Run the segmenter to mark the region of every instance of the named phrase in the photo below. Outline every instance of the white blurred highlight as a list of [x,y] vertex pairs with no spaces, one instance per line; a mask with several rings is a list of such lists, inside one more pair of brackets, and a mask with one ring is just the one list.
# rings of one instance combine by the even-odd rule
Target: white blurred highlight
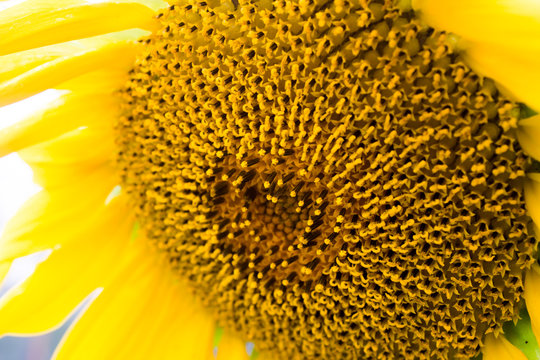
[[33,174],[31,168],[16,154],[11,154],[0,159],[0,237],[6,223],[17,211],[25,201],[40,190],[40,187],[33,182],[32,177]]
[[4,10],[18,4],[25,2],[27,0],[7,0],[5,1],[0,1],[0,11]]
[[[42,189],[32,181],[33,173],[30,167],[17,154],[15,153],[0,158],[0,238],[9,219],[13,217],[26,200]],[[8,127],[26,118],[34,112],[44,108],[52,101],[58,98],[64,92],[53,90],[47,90],[28,99],[0,108],[0,130]],[[0,279],[0,297],[21,283],[33,273],[37,265],[49,256],[50,251],[44,251],[20,258],[14,261],[8,273],[4,279]],[[5,5],[0,2],[0,6]]]
[[[40,187],[33,182],[32,178],[33,174],[31,168],[15,153],[0,158],[0,237],[2,233],[6,223],[16,212],[27,199],[40,190]],[[35,112],[42,109],[65,93],[65,91],[51,90],[47,90],[29,98],[7,106],[0,107],[0,130],[4,129],[17,123],[23,120]]]
[[0,284],[0,298],[7,294],[10,290],[14,289],[24,282],[27,278],[33,274],[38,264],[45,260],[53,250],[46,250],[26,256],[14,260],[5,278]]
[[36,111],[44,109],[52,102],[67,92],[66,90],[62,90],[48,89],[31,97],[9,105],[0,108],[0,130],[1,130],[15,124],[20,121],[28,117]]

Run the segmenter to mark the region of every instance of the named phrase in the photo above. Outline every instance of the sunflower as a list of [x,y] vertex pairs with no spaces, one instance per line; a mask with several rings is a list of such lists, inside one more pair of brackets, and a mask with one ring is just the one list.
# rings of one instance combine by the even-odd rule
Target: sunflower
[[235,0],[135,1],[27,0],[0,11],[0,107],[53,91],[56,98],[21,122],[0,131],[0,157],[16,151],[32,168],[41,191],[29,200],[7,226],[0,243],[0,270],[19,257],[51,248],[52,252],[25,283],[1,299],[0,333],[31,334],[55,327],[90,293],[101,292],[68,333],[55,356],[61,359],[211,359],[216,345],[218,359],[246,359],[245,341],[254,341],[260,359],[467,359],[483,353],[485,360],[533,358],[540,329],[540,280],[534,224],[540,224],[540,174],[538,168],[540,131],[539,72],[540,6],[533,0],[417,0]]

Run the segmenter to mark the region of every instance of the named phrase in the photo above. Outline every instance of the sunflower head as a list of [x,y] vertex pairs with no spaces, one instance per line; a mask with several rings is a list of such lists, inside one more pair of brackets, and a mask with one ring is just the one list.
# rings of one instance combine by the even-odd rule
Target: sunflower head
[[124,89],[124,115],[117,125],[118,161],[125,187],[136,205],[140,220],[151,241],[168,254],[172,268],[191,282],[225,327],[233,328],[263,349],[277,349],[288,358],[464,358],[478,354],[484,334],[501,332],[501,322],[517,318],[517,304],[523,291],[522,272],[532,264],[536,244],[522,194],[523,179],[530,162],[515,139],[519,107],[498,92],[493,82],[473,72],[453,49],[451,37],[424,25],[399,1],[189,1],[173,5],[158,15],[163,28],[143,41],[146,49],[137,62]]
[[[247,359],[244,340],[254,341],[262,359],[466,359],[482,352],[485,360],[536,358],[540,331],[540,269],[535,263],[537,241],[532,234],[540,222],[540,176],[538,165],[523,153],[540,160],[540,117],[506,95],[515,97],[538,109],[540,9],[529,0],[178,0],[163,10],[162,0],[83,1],[26,0],[0,13],[0,105],[10,104],[48,89],[58,89],[56,100],[19,123],[0,131],[0,157],[15,151],[34,169],[35,179],[44,189],[29,200],[7,227],[0,240],[0,274],[17,257],[47,249],[49,257],[24,284],[24,291],[12,291],[0,300],[0,333],[40,333],[58,324],[87,295],[78,312],[100,293],[62,345],[59,359],[147,358],[166,359],[200,359],[209,356],[217,323],[223,331],[217,359]],[[508,319],[521,322],[511,331]],[[434,29],[417,19],[420,14]]]

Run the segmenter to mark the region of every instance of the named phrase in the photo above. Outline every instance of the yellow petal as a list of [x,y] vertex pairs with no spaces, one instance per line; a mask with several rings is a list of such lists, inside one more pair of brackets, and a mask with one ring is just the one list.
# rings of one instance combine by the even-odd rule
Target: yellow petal
[[65,359],[127,359],[131,360],[156,359],[164,360],[183,359],[207,359],[211,353],[214,331],[214,322],[192,296],[189,290],[181,284],[165,262],[157,261],[159,257],[152,250],[147,248],[145,243],[137,244],[143,239],[138,239],[126,247],[126,252],[134,254],[132,261],[125,266],[125,273],[121,274],[111,286],[106,287],[75,326],[59,349],[58,360]]
[[540,115],[536,115],[520,121],[517,133],[518,139],[522,148],[531,156],[540,161]]
[[67,89],[84,93],[117,94],[119,89],[126,84],[126,81],[129,75],[125,71],[122,70],[118,71],[98,71],[87,74],[71,79],[57,87],[60,89]]
[[7,55],[0,56],[0,82],[4,82],[22,74],[41,65],[65,56],[72,56],[91,49],[97,49],[103,46],[108,42],[120,41],[121,40],[128,41],[130,40],[135,41],[150,32],[137,29],[128,30],[72,41],[19,52]]
[[10,268],[11,264],[11,262],[7,261],[2,261],[4,262],[0,262],[0,289],[2,288],[3,282],[4,279]]
[[65,56],[65,54],[59,54],[57,53],[44,51],[40,53],[39,51],[32,50],[30,51],[17,53],[10,55],[0,56],[0,82],[6,81],[47,62],[54,60],[61,56]]
[[260,352],[257,357],[256,359],[259,360],[277,360],[273,354],[269,352]]
[[89,72],[105,68],[122,69],[126,71],[133,65],[133,61],[137,52],[138,45],[131,41],[118,41],[116,42],[111,42],[96,49],[90,49],[76,55],[69,55],[52,60],[6,82],[0,84],[0,106],[4,106],[31,96],[62,83],[68,80]]
[[532,268],[527,272],[525,280],[525,285],[524,298],[526,303],[527,309],[531,319],[531,324],[533,332],[536,338],[540,343],[540,266],[534,264]]
[[470,40],[487,43],[515,45],[524,48],[532,46],[539,46],[540,32],[540,3],[536,0],[413,0],[413,7],[420,12],[430,25],[456,33]]
[[8,223],[0,239],[0,261],[12,260],[15,258],[46,249],[52,248],[59,244],[65,243],[71,240],[77,240],[76,236],[81,229],[90,225],[99,215],[99,210],[103,208],[106,198],[115,185],[114,177],[110,177],[106,170],[98,170],[73,179],[70,184],[55,189],[43,190],[32,197],[21,207],[17,213]]
[[470,66],[483,75],[490,77],[497,81],[502,91],[507,95],[513,98],[517,101],[523,102],[538,111],[540,110],[540,89],[537,85],[540,80],[540,51],[529,53],[516,50],[503,46],[493,47],[488,44],[479,44],[471,43],[468,48],[466,54],[466,58]]
[[31,333],[45,331],[61,322],[72,309],[92,291],[98,287],[107,286],[118,272],[123,271],[124,246],[128,241],[133,222],[125,202],[118,200],[112,202],[107,206],[103,205],[99,216],[85,226],[75,229],[71,235],[76,236],[75,241],[65,243],[36,268],[35,273],[21,285],[13,290],[4,298],[0,307],[0,334],[9,333]]
[[[115,0],[114,2],[118,3],[122,2],[123,3],[139,3],[144,5],[154,10],[155,11],[168,7],[169,5],[166,1],[162,0]],[[110,0],[92,0],[93,3],[108,2],[110,2]]]
[[34,182],[43,187],[50,189],[57,186],[62,186],[68,183],[79,181],[82,177],[98,170],[105,182],[116,181],[113,161],[116,151],[112,129],[105,128],[82,128],[69,132],[51,140],[24,149],[19,152],[20,157],[31,167],[34,173]]
[[25,119],[7,128],[0,130],[0,157],[57,137],[65,133],[84,126],[103,129],[104,134],[111,133],[106,128],[112,128],[114,122],[118,115],[118,101],[114,98],[105,94],[93,95],[82,95],[78,93],[64,94],[50,103],[43,109],[35,112]]
[[536,85],[540,80],[540,3],[535,0],[413,0],[413,7],[418,10],[429,24],[438,29],[452,32],[460,36],[471,66],[477,71],[494,79],[517,98],[540,111],[540,91]]
[[514,346],[503,336],[496,337],[491,334],[486,337],[483,349],[483,360],[527,360],[527,358],[519,349]]
[[106,127],[88,128],[84,127],[71,131],[53,139],[28,148],[20,152],[21,157],[31,165],[38,163],[79,164],[86,162],[99,162],[99,163],[113,159],[115,150],[113,130],[112,127]]
[[224,334],[219,343],[217,354],[217,360],[248,360],[249,358],[246,349],[246,343],[237,336],[229,331],[225,331]]
[[537,226],[540,226],[540,173],[529,173],[527,181],[526,180],[524,188],[525,196],[525,202],[527,210],[529,215]]
[[157,23],[154,19],[155,11],[137,2],[127,3],[110,1],[102,3],[90,4],[83,2],[67,1],[42,1],[29,0],[21,4],[0,12],[0,56],[16,52],[93,36],[131,28],[138,28],[150,30],[156,30]]

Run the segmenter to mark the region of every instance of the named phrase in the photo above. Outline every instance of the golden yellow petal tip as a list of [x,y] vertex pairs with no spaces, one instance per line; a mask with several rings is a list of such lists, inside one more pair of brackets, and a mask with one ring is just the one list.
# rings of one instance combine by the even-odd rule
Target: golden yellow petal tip
[[483,349],[483,360],[527,360],[527,357],[517,348],[513,345],[502,335],[497,337],[491,334],[486,337]]
[[531,268],[526,275],[525,279],[524,296],[525,301],[531,320],[531,324],[533,332],[538,340],[540,338],[540,266],[536,263],[534,263]]

